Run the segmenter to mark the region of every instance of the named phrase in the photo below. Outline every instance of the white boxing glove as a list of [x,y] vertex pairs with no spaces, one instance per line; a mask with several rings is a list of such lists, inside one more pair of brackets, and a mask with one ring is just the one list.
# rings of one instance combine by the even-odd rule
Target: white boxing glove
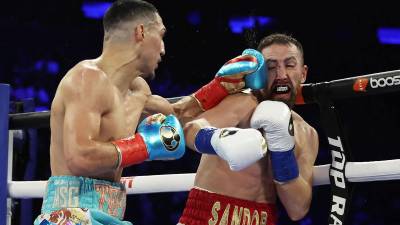
[[295,142],[294,135],[294,130],[291,111],[285,103],[276,101],[263,101],[258,105],[253,114],[251,120],[251,127],[257,129],[263,128],[264,132],[270,154],[274,178],[277,182],[286,182],[296,178],[299,176],[299,171],[296,159],[294,153]]
[[216,154],[227,162],[231,170],[238,171],[247,167],[264,157],[267,151],[267,146],[264,138],[258,130],[249,128],[250,129],[243,129],[232,127],[219,129],[212,127],[208,127],[200,130],[196,135],[195,144],[196,150],[201,153],[210,154]]

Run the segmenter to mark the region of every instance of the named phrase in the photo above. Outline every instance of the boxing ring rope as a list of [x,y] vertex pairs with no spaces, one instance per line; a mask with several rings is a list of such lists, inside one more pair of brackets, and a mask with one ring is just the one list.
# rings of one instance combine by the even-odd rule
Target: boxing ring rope
[[[185,174],[177,174],[155,175],[128,177],[124,177],[120,180],[126,185],[127,194],[136,194],[153,193],[172,192],[189,191],[194,183],[195,173],[189,173]],[[345,175],[350,182],[368,182],[373,181],[396,180],[400,180],[400,159],[395,160],[391,160],[364,162],[348,162],[346,166],[346,175]],[[9,196],[12,198],[42,198],[44,194],[46,185],[46,181],[12,181],[8,183]],[[314,186],[326,185],[330,183],[329,178],[329,164],[316,166],[314,168]]]
[[[45,190],[46,181],[11,181],[12,167],[13,132],[19,129],[49,127],[50,119],[50,115],[49,111],[29,113],[8,114],[8,109],[5,112],[0,110],[0,142],[1,146],[9,146],[8,150],[1,153],[0,157],[9,159],[8,165],[3,165],[6,169],[0,171],[0,184],[8,191],[0,193],[0,215],[7,215],[7,219],[10,219],[11,198],[42,198]],[[299,96],[296,100],[296,104],[320,103],[322,101],[328,99],[329,101],[339,99],[396,92],[400,91],[400,70],[384,72],[313,84],[306,84],[302,86]],[[332,149],[332,164],[320,165],[314,167],[314,186],[330,184],[343,180],[350,182],[362,182],[392,180],[400,180],[400,159],[364,162],[349,162],[345,161],[345,155],[341,144],[342,153],[335,154]],[[144,176],[126,177],[121,179],[127,188],[127,194],[133,194],[188,191],[193,185],[195,173],[189,173],[187,174],[171,174]],[[1,102],[0,109],[7,108],[9,104],[9,86],[0,84]],[[342,177],[334,175],[336,167],[342,165],[344,167],[338,172],[343,171]],[[338,136],[338,140],[330,138],[330,144],[340,141],[340,136]],[[168,99],[172,102],[178,101],[181,97]],[[3,97],[7,95],[7,99]]]

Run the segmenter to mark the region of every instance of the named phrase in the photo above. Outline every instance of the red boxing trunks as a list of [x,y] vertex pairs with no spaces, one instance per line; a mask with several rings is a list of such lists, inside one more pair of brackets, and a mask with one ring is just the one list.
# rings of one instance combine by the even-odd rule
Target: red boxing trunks
[[215,225],[219,224],[238,225],[276,225],[277,221],[277,212],[275,204],[259,203],[230,197],[193,188],[190,192],[185,208],[178,224],[191,225]]

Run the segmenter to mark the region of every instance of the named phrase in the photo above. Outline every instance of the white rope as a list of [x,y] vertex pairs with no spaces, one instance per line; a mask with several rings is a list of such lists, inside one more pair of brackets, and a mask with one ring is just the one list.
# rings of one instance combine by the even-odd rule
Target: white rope
[[400,159],[396,159],[394,160],[377,161],[367,162],[348,162],[346,168],[346,176],[350,182],[355,182],[381,181],[388,180],[396,180],[400,179]]
[[[127,189],[127,194],[159,193],[164,192],[170,192],[189,191],[194,183],[195,173],[189,173],[187,174],[174,174],[156,175],[129,177],[125,177],[121,179],[124,182]],[[346,166],[346,176],[350,182],[366,182],[373,181],[396,180],[400,180],[400,159],[394,160],[377,161],[365,162],[348,162]],[[46,181],[12,181],[8,183],[9,196],[13,198],[42,198],[44,194],[46,185]],[[329,184],[329,164],[316,166],[314,168],[314,186],[324,185]]]

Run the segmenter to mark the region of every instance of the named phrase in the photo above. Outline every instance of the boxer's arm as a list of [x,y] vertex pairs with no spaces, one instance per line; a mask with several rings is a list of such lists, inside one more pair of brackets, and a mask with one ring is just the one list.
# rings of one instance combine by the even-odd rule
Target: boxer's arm
[[203,111],[197,101],[191,96],[184,96],[183,98],[173,104],[172,105],[175,114],[180,120],[183,124],[185,124],[190,121],[191,121],[202,113],[203,113]]
[[208,126],[212,126],[218,128],[231,127],[235,127],[245,119],[249,119],[253,111],[257,104],[257,100],[254,96],[250,94],[238,93],[239,94],[230,95],[224,99],[216,106],[207,111],[200,114],[192,121],[187,123],[184,128],[184,132],[186,141],[186,145],[191,149],[196,150],[194,145],[196,136],[200,129],[204,128]]
[[[130,87],[129,87],[132,92],[132,94],[146,98],[144,106],[140,116],[139,121],[141,121],[145,118],[152,115],[159,113],[166,115],[174,114],[173,108],[170,102],[166,99],[160,96],[156,95],[152,95],[151,89],[150,88],[147,82],[141,77],[137,77],[131,82]],[[132,98],[134,102],[137,98]]]
[[75,76],[64,86],[63,91],[65,110],[65,114],[63,128],[63,149],[65,157],[69,170],[76,176],[89,176],[111,171],[115,168],[118,157],[114,144],[97,141],[96,139],[100,134],[101,115],[111,109],[113,102],[112,88],[106,80],[107,78],[99,72],[91,70],[85,70],[82,74]]
[[166,98],[156,95],[151,95],[147,100],[142,113],[142,116],[147,116],[158,113],[161,113],[165,115],[174,114],[174,111],[172,105]]
[[[252,49],[245,49],[242,54],[228,61],[221,67],[212,81],[202,87],[190,96],[183,97],[183,98],[171,106],[175,116],[177,116],[182,124],[192,120],[203,111],[208,110],[214,107],[228,95],[241,92],[243,88],[260,89],[264,87],[268,76],[265,67],[264,57],[259,51]],[[152,113],[163,112],[161,113],[170,114],[171,109],[160,96],[151,96],[148,101],[145,107],[145,112]]]
[[171,104],[167,99],[157,95],[151,95],[148,99],[145,105],[142,117],[156,113],[162,113],[166,115],[173,114],[178,117],[181,123],[184,124],[187,122],[192,120],[201,113],[203,112],[196,100],[190,96],[183,96],[180,100],[176,102]]
[[[311,203],[313,179],[313,170],[315,161],[318,151],[318,135],[314,128],[308,125],[301,117],[294,113],[293,114],[295,132],[296,152],[297,150],[296,158],[299,169],[299,177],[286,183],[280,184],[276,182],[276,187],[279,197],[287,212],[289,217],[293,220],[298,220],[304,217],[308,211]],[[300,118],[300,124],[295,122]]]
[[172,103],[167,99],[161,96],[157,95],[152,95],[150,88],[146,81],[143,78],[139,77],[132,81],[130,88],[135,94],[140,93],[143,95],[148,96],[144,107],[142,113],[140,120],[144,119],[144,118],[157,113],[161,113],[165,115],[173,114],[179,119],[182,124],[194,119],[197,116],[203,111],[197,101],[191,96],[186,96],[182,97],[179,101]]

